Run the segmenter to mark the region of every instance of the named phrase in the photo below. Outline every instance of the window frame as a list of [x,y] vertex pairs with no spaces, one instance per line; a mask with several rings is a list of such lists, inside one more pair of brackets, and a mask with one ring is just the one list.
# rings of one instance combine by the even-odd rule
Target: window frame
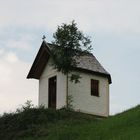
[[93,79],[91,79],[90,82],[90,90],[91,94],[90,92],[91,96],[93,96],[99,97],[99,80]]

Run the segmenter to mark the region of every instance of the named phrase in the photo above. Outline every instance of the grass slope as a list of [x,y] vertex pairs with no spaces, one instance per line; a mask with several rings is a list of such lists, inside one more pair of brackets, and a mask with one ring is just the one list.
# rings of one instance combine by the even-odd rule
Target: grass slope
[[58,110],[56,111],[48,109],[40,108],[39,109],[35,108],[24,108],[24,110],[17,112],[19,113],[14,113],[4,114],[4,115],[0,117],[0,139],[5,140],[139,140],[140,138],[140,106],[138,106],[134,108],[117,115],[109,117],[110,118],[98,118],[94,116],[86,115],[81,113],[69,111],[64,109]]

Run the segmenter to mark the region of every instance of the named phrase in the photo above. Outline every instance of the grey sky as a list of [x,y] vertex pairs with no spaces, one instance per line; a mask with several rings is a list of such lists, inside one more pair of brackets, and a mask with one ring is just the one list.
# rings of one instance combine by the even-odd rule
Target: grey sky
[[30,68],[36,54],[40,46],[42,36],[45,34],[47,38],[46,40],[50,42],[52,39],[52,35],[58,25],[65,22],[69,22],[74,19],[78,23],[78,27],[86,34],[91,36],[94,54],[106,69],[111,73],[113,82],[110,89],[110,98],[111,114],[113,114],[136,105],[140,103],[139,85],[140,83],[139,75],[140,67],[139,63],[140,57],[139,53],[140,51],[140,7],[139,9],[140,1],[138,0],[75,0],[77,1],[71,0],[27,0],[1,0],[0,3],[0,78],[0,113],[6,111],[13,110],[28,99],[32,100],[35,105],[37,104],[38,96],[38,82],[34,80],[26,80],[26,76]]

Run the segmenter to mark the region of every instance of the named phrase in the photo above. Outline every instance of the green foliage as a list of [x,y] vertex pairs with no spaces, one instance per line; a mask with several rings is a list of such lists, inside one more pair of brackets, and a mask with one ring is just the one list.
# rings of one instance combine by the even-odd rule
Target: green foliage
[[19,112],[21,113],[7,113],[3,114],[0,118],[0,139],[5,140],[67,140],[104,140],[139,140],[140,138],[140,106],[137,106],[137,107],[116,115],[105,119],[72,111],[65,109],[55,110],[51,109],[47,109],[43,107],[37,108],[33,107]]
[[23,110],[27,110],[34,107],[35,106],[31,103],[32,101],[31,100],[27,100],[24,105],[23,104],[21,108],[17,108],[16,112],[19,113],[25,111]]
[[18,140],[25,137],[33,137],[48,136],[53,130],[51,129],[54,129],[53,126],[55,127],[56,123],[57,124],[61,125],[61,121],[63,125],[65,121],[69,123],[65,124],[67,126],[71,124],[73,122],[81,118],[82,121],[86,120],[86,116],[84,116],[81,114],[80,113],[76,115],[75,112],[73,112],[69,110],[63,109],[58,110],[50,109],[46,109],[46,108],[42,106],[38,108],[33,107],[31,104],[32,103],[28,101],[20,108],[22,109],[18,109],[18,112],[8,113],[3,114],[0,118],[0,139],[5,140]]
[[79,83],[80,82],[79,79],[82,78],[79,74],[72,74],[70,77],[70,81],[72,82]]
[[54,40],[52,43],[53,44],[57,47],[54,47],[52,53],[53,51],[54,66],[57,70],[63,72],[61,73],[67,74],[71,72],[76,65],[76,63],[75,59],[81,55],[86,52],[89,52],[91,49],[91,41],[88,36],[87,38],[81,31],[78,30],[77,25],[73,20],[70,24],[65,24],[65,23],[60,26],[58,26],[57,31],[53,34]]

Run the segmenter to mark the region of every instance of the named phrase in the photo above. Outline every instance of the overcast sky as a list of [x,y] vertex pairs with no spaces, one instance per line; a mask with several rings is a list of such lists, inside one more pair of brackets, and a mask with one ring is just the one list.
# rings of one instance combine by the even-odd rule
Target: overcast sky
[[93,53],[105,68],[111,74],[113,82],[110,87],[110,113],[112,114],[117,113],[132,107],[140,103],[140,31],[140,0],[0,0],[0,114],[4,112],[12,111],[26,102],[26,100],[32,100],[33,104],[37,105],[38,101],[38,80],[27,80],[26,77],[41,44],[43,35],[46,35],[46,41],[51,42],[53,33],[56,31],[57,25],[61,25],[61,23],[68,23],[74,19],[78,25],[79,29],[83,31],[87,35],[91,36],[93,49]]

